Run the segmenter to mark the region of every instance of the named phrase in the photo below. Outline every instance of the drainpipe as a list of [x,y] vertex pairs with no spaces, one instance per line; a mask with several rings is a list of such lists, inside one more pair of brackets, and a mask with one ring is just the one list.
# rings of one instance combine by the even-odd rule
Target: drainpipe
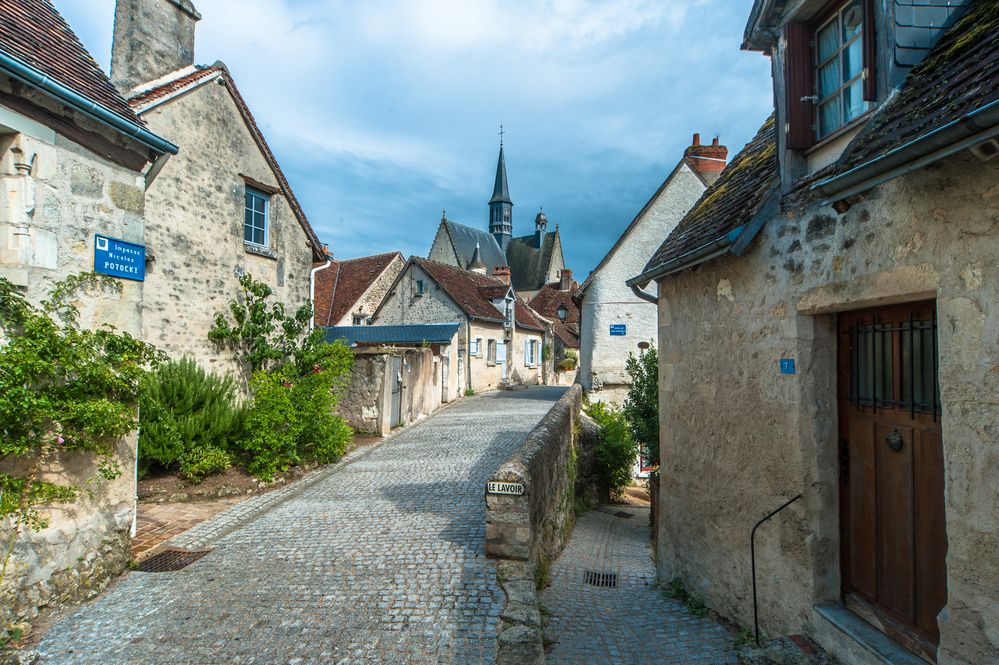
[[466,319],[466,370],[467,384],[466,388],[470,389],[472,386],[471,380],[472,382],[471,363],[472,357],[470,353],[471,331],[470,319]]
[[325,264],[314,268],[310,272],[310,302],[313,307],[313,312],[310,318],[308,328],[310,331],[314,330],[315,324],[314,294],[315,286],[315,277],[317,273],[330,267],[332,263],[332,259],[327,256]]
[[139,470],[138,466],[139,454],[139,438],[141,434],[141,408],[137,406],[137,416],[138,428],[136,433],[134,485],[133,516],[130,531],[130,537],[135,538],[137,531],[138,495],[138,490]]

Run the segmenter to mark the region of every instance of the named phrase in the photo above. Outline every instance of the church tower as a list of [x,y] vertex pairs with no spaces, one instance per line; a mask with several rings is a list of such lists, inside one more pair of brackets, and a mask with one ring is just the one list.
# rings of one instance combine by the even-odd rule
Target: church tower
[[512,202],[510,198],[506,171],[501,129],[501,140],[493,193],[489,203],[489,231],[496,239],[500,247],[505,254],[512,237]]

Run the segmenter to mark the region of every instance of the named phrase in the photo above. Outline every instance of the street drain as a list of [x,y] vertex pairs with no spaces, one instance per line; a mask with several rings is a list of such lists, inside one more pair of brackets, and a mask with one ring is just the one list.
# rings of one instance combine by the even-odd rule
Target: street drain
[[190,551],[177,549],[166,549],[144,560],[138,565],[137,570],[143,572],[169,572],[183,569],[207,555],[211,550]]
[[623,511],[616,511],[615,516],[622,518],[629,518],[633,517],[633,514]]
[[607,572],[585,571],[585,583],[591,586],[609,588],[617,588],[617,573]]

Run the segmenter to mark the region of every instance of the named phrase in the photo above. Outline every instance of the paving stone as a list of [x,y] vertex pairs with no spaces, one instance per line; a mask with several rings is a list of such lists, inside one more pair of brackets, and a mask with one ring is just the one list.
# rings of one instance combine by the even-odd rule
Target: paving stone
[[[548,615],[544,633],[552,646],[545,661],[550,665],[600,665],[611,664],[644,665],[724,665],[737,663],[732,633],[713,619],[692,617],[684,604],[664,598],[657,588],[648,528],[649,510],[643,507],[607,506],[586,514],[577,521],[567,546],[550,570],[550,585],[542,594],[541,604]],[[586,584],[586,571],[617,573],[617,587],[597,587]],[[614,515],[620,510],[634,516],[627,518]]]
[[514,393],[495,393],[462,400],[374,448],[280,490],[248,499],[170,541],[168,545],[214,549],[211,553],[185,569],[169,573],[130,573],[104,595],[52,627],[37,648],[43,662],[106,665],[183,663],[187,664],[362,663],[455,664],[494,663],[503,595],[496,578],[496,564],[484,556],[484,486],[487,479],[565,390],[540,387]]

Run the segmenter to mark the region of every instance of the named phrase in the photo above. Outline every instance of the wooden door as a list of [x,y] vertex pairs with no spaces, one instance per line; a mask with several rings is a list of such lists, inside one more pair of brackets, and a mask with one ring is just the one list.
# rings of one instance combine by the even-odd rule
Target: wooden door
[[390,425],[393,428],[401,424],[402,418],[402,378],[403,360],[401,356],[392,356],[392,370],[390,380],[392,381]]
[[946,602],[944,483],[935,306],[933,302],[845,313],[839,316],[838,385],[840,448],[842,567],[843,595],[846,606],[925,659],[934,663],[939,634],[936,617]]

